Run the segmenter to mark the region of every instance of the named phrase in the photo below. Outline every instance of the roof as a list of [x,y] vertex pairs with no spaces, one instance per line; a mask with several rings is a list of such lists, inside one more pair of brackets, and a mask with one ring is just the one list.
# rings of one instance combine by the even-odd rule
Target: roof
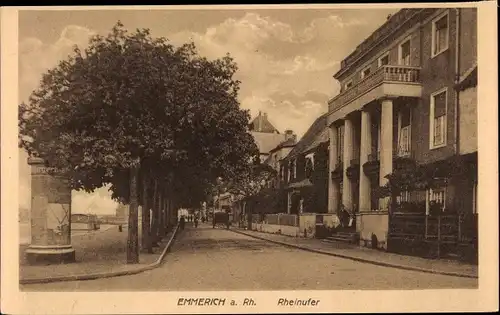
[[261,163],[268,164],[271,162],[271,157],[273,156],[269,155],[268,155],[264,161]]
[[278,133],[279,135],[279,132],[270,122],[266,113],[263,113],[259,112],[258,116],[253,119],[249,126],[250,131],[266,133]]
[[327,112],[316,119],[304,135],[288,155],[287,158],[292,158],[304,153],[308,152],[314,149],[320,145],[320,144],[329,140],[329,136],[327,124]]
[[297,142],[295,137],[294,137],[286,140],[277,145],[276,147],[271,150],[270,151],[270,152],[274,152],[279,150],[283,148],[289,147],[293,147],[296,145],[296,141]]
[[259,149],[259,153],[264,154],[268,154],[268,153],[285,139],[285,135],[281,134],[274,133],[258,132],[252,131],[251,133],[257,146]]

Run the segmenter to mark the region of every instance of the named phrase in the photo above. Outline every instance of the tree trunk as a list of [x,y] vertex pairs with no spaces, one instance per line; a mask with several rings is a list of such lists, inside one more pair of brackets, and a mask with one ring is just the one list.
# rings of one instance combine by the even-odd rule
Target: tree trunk
[[138,203],[137,188],[138,170],[138,166],[134,165],[130,170],[131,174],[130,179],[130,203],[129,207],[128,230],[127,253],[127,264],[134,264],[139,263],[139,256],[138,223]]
[[155,178],[154,184],[154,188],[151,207],[152,205],[152,223],[151,234],[152,246],[156,247],[160,246],[158,244],[158,210],[157,203],[158,187],[158,183],[156,179]]
[[165,226],[167,230],[169,233],[172,227],[171,224],[170,224],[172,220],[170,219],[171,215],[170,212],[172,211],[170,201],[170,194],[167,188],[167,198],[165,201],[165,207],[166,205],[165,214]]
[[[165,204],[164,215],[164,225],[166,233],[170,232],[169,231],[170,224],[169,223],[169,200],[168,187],[165,190],[165,199],[164,206]],[[168,183],[166,184],[168,185]]]
[[251,206],[248,210],[248,212],[246,209],[247,215],[247,228],[250,230],[252,230],[252,209]]
[[148,178],[145,173],[143,176],[143,193],[142,198],[143,196],[142,209],[142,248],[148,253],[153,253],[151,239],[150,215],[150,205],[148,193]]
[[171,209],[172,207],[171,216],[172,214],[171,219],[173,224],[176,226],[179,220],[178,215],[178,210],[176,204],[175,196],[173,195],[172,194],[171,201]]
[[165,201],[164,194],[164,188],[163,186],[159,193],[159,203],[158,201],[159,207],[159,240],[163,239],[165,236],[165,226],[164,207],[164,199]]
[[[244,224],[245,215],[246,217],[246,202],[244,199],[242,202],[242,213],[241,215],[243,220],[242,220]],[[244,226],[242,227],[245,227],[245,223]]]

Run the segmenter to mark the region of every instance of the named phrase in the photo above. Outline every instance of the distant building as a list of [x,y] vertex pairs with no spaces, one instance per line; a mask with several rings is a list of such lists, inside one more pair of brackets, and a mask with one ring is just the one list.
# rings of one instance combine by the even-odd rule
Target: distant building
[[269,154],[264,163],[270,165],[276,172],[276,178],[269,184],[273,187],[277,187],[280,182],[280,178],[282,175],[282,170],[280,167],[281,163],[288,155],[293,149],[297,143],[297,138],[295,134],[294,135],[292,130],[285,130],[285,140],[279,144],[274,148],[270,150]]
[[281,143],[287,139],[287,134],[280,134],[278,130],[271,124],[266,113],[259,112],[258,116],[255,117],[249,125],[249,129],[259,149],[259,153],[260,161],[263,162],[267,159],[271,150]]

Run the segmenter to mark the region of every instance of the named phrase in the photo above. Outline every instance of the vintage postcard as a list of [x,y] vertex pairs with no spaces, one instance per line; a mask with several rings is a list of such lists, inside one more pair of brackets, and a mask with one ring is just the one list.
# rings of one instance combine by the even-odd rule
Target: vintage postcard
[[344,5],[9,7],[1,10],[1,80],[2,272],[1,311],[10,314],[209,313],[268,313],[498,311],[498,266],[497,71],[496,2],[479,3]]

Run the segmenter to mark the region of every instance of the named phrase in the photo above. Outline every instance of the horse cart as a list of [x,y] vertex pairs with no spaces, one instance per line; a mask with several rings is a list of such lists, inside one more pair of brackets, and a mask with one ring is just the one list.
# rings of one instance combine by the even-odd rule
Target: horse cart
[[215,212],[213,215],[213,228],[215,228],[217,226],[221,226],[221,225],[226,227],[228,230],[230,225],[229,214],[225,212]]

